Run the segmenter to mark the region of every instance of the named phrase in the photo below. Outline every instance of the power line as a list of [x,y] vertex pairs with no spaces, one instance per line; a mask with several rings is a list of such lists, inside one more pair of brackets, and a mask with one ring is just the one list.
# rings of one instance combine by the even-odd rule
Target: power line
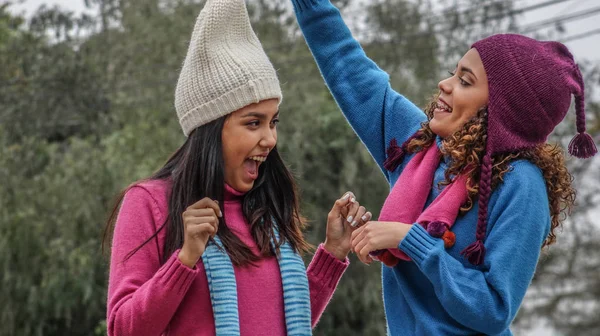
[[575,13],[555,17],[548,20],[543,20],[525,27],[520,31],[524,34],[530,33],[537,30],[541,29],[544,27],[563,22],[582,19],[591,16],[595,15],[600,12],[600,7],[594,7],[596,8],[583,10]]
[[[449,15],[463,15],[468,13],[472,11],[477,8],[488,8],[492,7],[496,5],[501,5],[506,3],[506,0],[494,0],[484,3],[471,4],[463,7],[458,10],[458,8],[453,8],[453,6],[444,10],[443,9],[440,13],[422,17],[424,21],[434,22],[433,26],[444,23],[443,20]],[[571,0],[551,0],[557,3],[569,1]]]
[[[457,12],[455,8],[446,8],[439,13],[423,17],[423,21],[430,23],[428,27],[434,27],[444,23],[443,20],[448,14],[457,15],[464,15],[478,8],[482,8],[491,7],[495,5],[506,3],[506,0],[493,0],[482,4],[481,3],[464,8]],[[540,8],[564,2],[570,1],[572,0],[551,0],[531,6],[524,7],[519,9],[510,11],[506,13],[494,15],[488,18],[490,20],[496,20],[501,19],[509,15],[523,13]],[[437,34],[447,31],[447,29],[439,29],[431,32],[421,32],[404,35],[408,38],[424,36],[431,34]],[[286,49],[290,46],[279,44],[276,45],[264,46],[264,48],[267,53]],[[363,8],[353,10],[340,10],[342,16],[355,13],[365,15],[365,9]],[[363,29],[363,38],[370,38],[374,36],[378,36],[381,32],[367,29]],[[481,21],[477,21],[460,27],[466,27],[471,25],[485,23]],[[515,0],[519,2],[523,0]],[[435,22],[432,24],[429,22]]]
[[[586,16],[581,14],[593,15],[600,11],[600,7],[596,7],[590,11],[580,12],[565,16],[542,21],[531,24],[526,29],[529,33],[542,28],[536,28],[534,31],[534,27],[542,27],[554,23],[561,22],[561,20],[575,20],[580,19]],[[509,11],[508,13],[523,13],[559,3],[568,1],[570,0],[552,0],[530,6],[520,8]],[[312,59],[311,54],[303,56],[295,56],[276,62],[280,65],[293,64],[297,62]],[[584,33],[570,36],[564,39],[562,39],[563,43],[583,38],[597,34],[600,34],[600,29]],[[271,52],[283,49],[288,49],[292,46],[290,45],[279,44],[270,48],[265,48],[266,52]],[[9,81],[0,84],[0,86],[12,86],[20,83],[16,81]],[[407,34],[402,37],[408,38],[415,35],[424,34],[435,34],[438,32],[434,31],[430,32],[415,34]],[[430,49],[418,45],[417,49]],[[172,82],[162,82],[163,84],[172,85]],[[496,15],[494,19],[499,18],[504,16]],[[456,47],[460,45],[452,45],[448,47]],[[460,27],[466,27],[470,25],[464,25]],[[497,3],[496,1],[487,4]],[[479,24],[484,22],[475,22]]]
[[[527,12],[539,9],[561,3],[566,2],[571,0],[552,0],[544,2],[533,5],[511,10],[488,17],[484,19],[479,20],[466,24],[459,26],[463,28],[479,24],[483,24],[492,21],[496,21],[507,17],[511,15],[518,15],[523,14]],[[446,32],[449,30],[446,28],[444,29],[434,29],[431,31],[420,32],[409,34],[403,35],[403,38],[411,38],[422,37],[427,36],[431,34],[441,34]],[[382,32],[363,30],[367,32],[364,37],[369,38],[381,35]],[[476,5],[473,5],[472,8],[462,12],[465,13],[471,11],[480,6]]]
[[[492,20],[496,20],[501,19],[509,15],[521,14],[571,0],[552,0],[533,5],[511,10],[502,14],[492,15],[485,20],[481,20],[459,26],[465,28],[477,24],[482,24]],[[550,20],[545,20],[536,22],[527,26],[528,31],[523,33],[532,33],[543,28],[541,25],[562,22],[558,20],[565,20],[564,16],[559,18],[554,18]],[[402,35],[402,38],[412,38],[426,36],[429,34],[442,34],[448,30],[443,29],[435,30],[428,32],[421,32]],[[380,36],[382,32],[370,31],[367,30],[363,37],[367,39],[376,36]],[[577,20],[582,18],[579,12],[566,17],[570,20]],[[447,48],[461,47],[462,46],[458,43],[447,45]],[[600,11],[600,7],[593,9],[595,12]],[[414,47],[417,49],[426,49],[423,47]]]
[[[491,0],[488,2],[481,3],[481,1],[476,4],[472,3],[466,6],[462,6],[458,7],[454,6],[449,6],[448,8],[441,10],[438,14],[434,13],[431,15],[423,16],[422,19],[424,21],[433,22],[433,26],[444,23],[443,20],[449,15],[461,15],[466,14],[472,11],[476,8],[488,8],[497,5],[505,4],[508,0]],[[353,14],[359,14],[364,15],[366,10],[370,8],[364,8],[363,7],[350,10],[346,9],[340,10],[342,15]],[[572,0],[553,0],[550,2],[557,3],[566,2]],[[525,10],[530,7],[524,7],[523,9]],[[513,0],[516,1],[525,1],[523,0]],[[464,5],[468,3],[462,3]]]
[[570,42],[581,39],[589,37],[595,35],[600,34],[600,28],[598,29],[592,30],[582,33],[565,37],[566,38],[561,39],[561,42],[564,43]]
[[[571,0],[550,0],[552,1],[548,1],[529,6],[521,8],[508,11],[508,15],[517,15],[534,10],[540,9],[546,7],[565,2],[569,1]],[[498,15],[493,18],[495,19],[500,18],[502,18],[502,16]]]
[[581,5],[590,0],[581,0],[576,3],[576,4],[566,6],[560,11],[563,12],[565,14],[567,14],[577,9]]

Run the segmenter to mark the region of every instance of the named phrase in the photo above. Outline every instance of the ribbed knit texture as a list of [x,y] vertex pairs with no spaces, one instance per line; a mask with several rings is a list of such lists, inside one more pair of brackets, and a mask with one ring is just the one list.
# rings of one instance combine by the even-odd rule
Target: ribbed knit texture
[[[429,147],[417,153],[408,163],[402,174],[386,199],[380,213],[378,221],[388,221],[406,223],[419,223],[431,233],[439,237],[447,230],[451,229],[458,215],[460,207],[466,200],[468,196],[465,175],[460,175],[449,185],[443,191],[425,210],[425,205],[428,198],[436,168],[439,166],[442,154],[440,149],[435,142]],[[406,254],[396,248],[387,249],[395,258],[390,256],[382,260],[388,266],[395,266],[398,259],[405,260],[411,260]],[[431,228],[429,223],[435,223]]]
[[[504,176],[504,182],[490,195],[488,207],[485,245],[487,252],[484,262],[476,267],[460,256],[460,252],[470,244],[476,235],[478,204],[456,220],[452,230],[457,236],[454,247],[445,249],[443,240],[431,236],[419,225],[414,225],[398,247],[414,261],[410,262],[401,261],[394,268],[382,267],[383,293],[389,335],[512,335],[509,327],[516,314],[535,271],[542,244],[550,229],[550,217],[545,183],[540,170],[528,161],[521,160],[510,163],[513,169]],[[392,188],[414,154],[406,155],[392,172],[385,170],[386,146],[395,138],[400,145],[418,130],[426,117],[422,111],[404,97],[393,90],[388,83],[389,76],[369,60],[344,23],[337,9],[327,0],[292,0],[301,29],[325,80],[336,101],[351,125],[384,173]],[[443,159],[435,172],[426,206],[439,196],[438,183],[443,180],[447,164]]]
[[[215,321],[216,331],[217,336],[234,335],[240,335],[240,326],[238,312],[237,284],[233,265],[219,237],[215,236],[214,241],[209,243],[202,257],[208,282]],[[280,272],[283,291],[284,307],[287,335],[292,336],[302,336],[311,335],[311,316],[309,287],[305,267],[301,256],[294,252],[290,245],[286,242],[278,248],[280,252],[277,258]],[[275,231],[275,239],[279,239],[278,231]]]
[[208,0],[197,18],[187,54],[178,81],[175,94],[175,106],[183,132],[187,136],[196,128],[253,103],[268,99],[277,98],[281,103],[282,95],[276,72],[268,58],[251,26],[244,0]]
[[567,47],[559,42],[551,41],[539,41],[525,36],[514,34],[497,34],[474,43],[473,47],[478,51],[485,69],[489,85],[489,95],[487,133],[488,137],[487,152],[493,154],[529,148],[544,142],[553,130],[564,118],[571,104],[572,95],[583,104],[577,104],[577,120],[578,132],[585,133],[585,118],[583,102],[584,86],[580,71]]
[[571,103],[571,96],[574,95],[578,135],[574,137],[569,146],[569,153],[580,158],[587,158],[596,154],[597,150],[592,138],[585,131],[584,82],[580,71],[567,47],[561,43],[553,41],[540,41],[517,34],[497,34],[476,42],[473,46],[479,53],[487,75],[489,90],[486,151],[482,162],[479,186],[479,212],[476,235],[476,241],[462,251],[471,263],[478,265],[484,261],[486,252],[483,242],[485,238],[489,197],[491,192],[493,155],[527,149],[543,143],[558,124],[564,119]]
[[[161,231],[156,239],[145,245],[127,261],[123,262],[126,255],[152,235],[164,221],[168,212],[167,194],[171,184],[164,181],[150,181],[139,184],[128,191],[122,204],[116,224],[111,254],[107,312],[108,335],[130,336],[174,335],[216,335],[208,282],[202,259],[193,270],[182,264],[177,257],[177,250],[162,267],[159,261],[162,254],[166,230]],[[282,280],[276,256],[258,261],[257,266],[233,267],[236,281],[241,335],[286,335],[286,326]],[[340,278],[347,267],[348,261],[342,262],[319,246],[307,271],[308,282],[310,290],[311,322],[314,327],[330,299]],[[243,215],[240,199],[227,191],[223,209],[229,228],[257,254],[258,248],[251,235],[249,225]]]

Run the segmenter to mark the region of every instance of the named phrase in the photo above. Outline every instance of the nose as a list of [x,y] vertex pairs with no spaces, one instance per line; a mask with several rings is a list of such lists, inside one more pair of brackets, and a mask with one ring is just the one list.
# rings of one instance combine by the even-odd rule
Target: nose
[[452,91],[452,86],[451,81],[452,77],[449,77],[445,79],[440,81],[438,84],[438,88],[443,92],[447,94],[450,94]]
[[260,146],[269,150],[269,151],[274,148],[277,142],[277,132],[276,128],[269,128],[264,131],[261,139],[259,143]]

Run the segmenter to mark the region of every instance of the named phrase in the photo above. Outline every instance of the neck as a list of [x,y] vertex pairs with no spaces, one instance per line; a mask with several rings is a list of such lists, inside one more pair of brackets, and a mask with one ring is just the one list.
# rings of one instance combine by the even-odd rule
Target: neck
[[224,196],[225,196],[224,200],[227,201],[236,201],[241,202],[241,201],[246,193],[235,190],[235,189],[227,184],[225,184],[225,191]]

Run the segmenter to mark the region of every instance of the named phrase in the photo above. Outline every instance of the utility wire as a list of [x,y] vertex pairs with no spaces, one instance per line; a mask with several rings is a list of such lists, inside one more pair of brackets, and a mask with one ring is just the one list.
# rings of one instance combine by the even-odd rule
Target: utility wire
[[585,38],[595,35],[600,34],[600,28],[596,29],[585,32],[580,34],[572,35],[571,35],[559,40],[563,43],[571,42]]
[[561,16],[557,16],[552,18],[548,20],[543,20],[526,26],[522,28],[521,33],[526,34],[543,28],[549,26],[559,23],[566,22],[574,20],[578,20],[592,16],[600,13],[600,7],[595,7],[591,9],[587,9],[574,13]]
[[[478,1],[471,1],[470,5],[457,7],[452,5],[442,10],[437,14],[435,13],[431,15],[423,16],[422,19],[429,22],[434,22],[434,25],[439,24],[443,24],[448,15],[463,15],[468,13],[472,11],[476,8],[487,8],[492,7],[496,5],[500,5],[505,4],[508,0],[492,0],[488,2]],[[362,7],[350,10],[348,9],[341,10],[342,15],[357,14],[364,15],[366,11],[372,7]],[[573,0],[553,0],[553,2],[559,3],[564,2],[571,1]],[[513,0],[516,1],[525,1],[523,0]]]
[[[551,0],[533,5],[507,11],[503,13],[496,14],[485,18],[485,19],[478,20],[459,26],[462,28],[487,23],[491,21],[497,21],[512,15],[519,15],[531,11],[539,9],[572,0]],[[447,27],[440,29],[434,29],[430,31],[425,31],[408,34],[403,35],[403,38],[410,38],[425,37],[434,34],[440,34],[445,33],[449,30]],[[369,39],[377,36],[381,36],[381,32],[365,30],[362,31],[366,33],[362,37]],[[471,9],[468,9],[462,12],[462,14],[475,10],[481,6],[477,5],[473,5]],[[282,49],[278,46],[267,49],[269,51]],[[436,23],[431,26],[436,27]]]
[[[525,32],[530,33],[549,25],[567,20],[577,20],[586,17],[590,15],[594,15],[600,12],[600,7],[597,7],[591,10],[586,10],[583,16],[584,12],[580,12],[534,23],[526,27]],[[565,2],[570,0],[553,0],[513,10],[507,12],[512,14],[521,13],[533,10],[556,4],[561,2]],[[560,40],[564,43],[585,38],[593,35],[600,34],[600,29],[570,36]],[[283,65],[292,64],[310,59],[312,59],[312,55],[306,55],[304,56],[296,56],[277,62],[278,65]],[[271,52],[283,49],[289,49],[291,45],[277,45],[270,48],[264,48],[268,53]],[[0,84],[0,86],[11,86],[19,84],[22,80],[16,79]],[[172,85],[172,81],[161,81],[162,84],[167,84]],[[422,49],[429,49],[425,47],[416,47]],[[436,33],[435,31],[426,33],[427,34]],[[407,34],[406,37],[409,38],[412,34]],[[494,18],[499,18],[499,16],[494,16]],[[465,25],[461,27],[466,27],[470,25]],[[450,10],[446,10],[443,12],[452,11]]]

